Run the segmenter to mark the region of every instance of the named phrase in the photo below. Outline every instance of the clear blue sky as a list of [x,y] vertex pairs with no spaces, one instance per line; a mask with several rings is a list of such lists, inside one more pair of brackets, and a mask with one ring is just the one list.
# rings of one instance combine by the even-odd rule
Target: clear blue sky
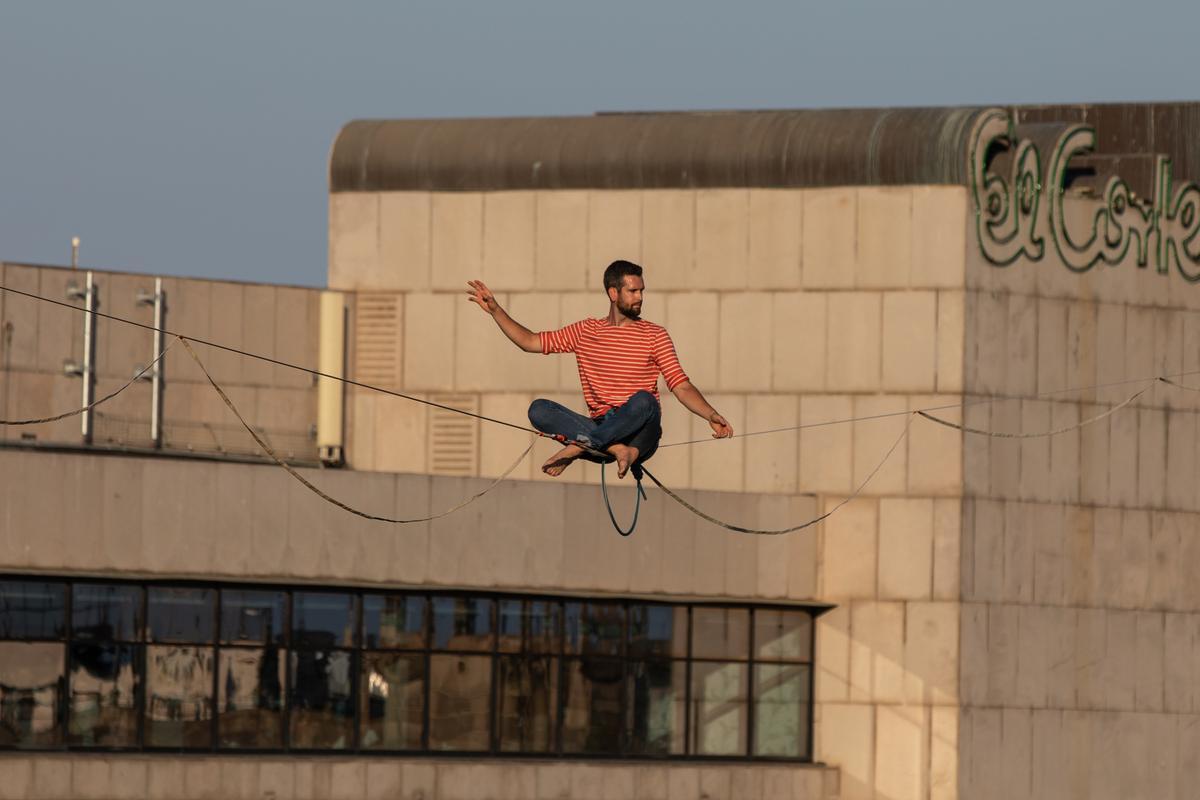
[[987,4],[970,0],[829,0],[806,2],[508,0],[367,3],[300,0],[173,2],[2,0],[0,7],[0,260],[67,264],[72,234],[81,235],[83,265],[154,273],[323,285],[326,271],[327,155],[336,130],[353,118],[582,114],[600,110],[779,108],[1197,99],[1194,35],[1200,28],[1200,6],[1195,3],[1027,0]]

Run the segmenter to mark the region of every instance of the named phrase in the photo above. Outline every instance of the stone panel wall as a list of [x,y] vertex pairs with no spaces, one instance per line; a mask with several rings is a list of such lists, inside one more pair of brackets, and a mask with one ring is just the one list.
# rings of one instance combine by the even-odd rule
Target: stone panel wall
[[[991,266],[968,239],[965,345],[965,420],[978,428],[1003,431],[1049,431],[1087,420],[1147,388],[1134,404],[1093,425],[1048,438],[1002,439],[968,436],[964,439],[962,561],[960,770],[961,796],[975,798],[1185,798],[1200,780],[1193,737],[1200,710],[1193,649],[1200,618],[1200,598],[1191,579],[1200,565],[1200,506],[1196,486],[1198,394],[1137,379],[1200,370],[1200,351],[1193,345],[1200,321],[1200,291],[1175,273],[1137,267],[1132,254],[1122,263],[1075,274],[1060,262],[1050,242],[1039,263],[1023,258],[1008,267]],[[1097,203],[1068,199],[1068,222],[1078,241],[1084,240]],[[1200,374],[1178,380],[1200,386]]]
[[[305,288],[174,278],[162,280],[167,299],[166,328],[304,366],[317,367],[319,290]],[[81,379],[63,374],[64,361],[82,362],[83,313],[5,292],[0,294],[0,419],[39,418],[81,407]],[[216,380],[220,381],[251,424],[264,428],[280,450],[298,459],[315,460],[315,440],[308,434],[316,419],[316,394],[312,375],[198,345],[197,351]],[[213,453],[228,451],[254,453],[256,448],[182,348],[176,345],[165,359],[164,421],[168,443],[176,449]],[[96,317],[96,398],[115,390],[154,358],[153,333],[147,330]],[[99,445],[150,447],[151,387],[143,381],[97,409],[94,442]],[[100,312],[152,325],[153,308],[135,302],[139,292],[153,293],[154,276],[95,270]],[[65,303],[68,284],[84,285],[86,271],[0,263],[0,283]],[[80,418],[72,417],[52,424],[27,427],[0,427],[0,441],[28,439],[43,444],[74,446],[81,444]]]
[[0,759],[0,799],[5,800],[340,800],[646,800],[833,800],[839,796],[837,770],[822,767],[720,766],[614,763],[598,765],[527,761],[375,759],[250,757],[237,758],[160,756],[30,756],[17,754]]
[[[716,515],[742,525],[761,517],[771,495],[816,494],[818,510],[829,510],[861,484],[904,430],[907,411],[961,404],[964,374],[966,190],[960,187],[863,187],[807,190],[738,189],[430,194],[331,194],[330,288],[395,294],[401,306],[404,368],[396,388],[422,396],[451,392],[478,394],[486,414],[523,424],[529,401],[543,395],[582,410],[574,359],[521,354],[463,294],[467,278],[482,277],[514,317],[536,330],[608,313],[600,273],[615,257],[636,260],[646,268],[645,316],[668,326],[690,377],[741,433],[807,425],[803,430],[661,449],[649,466],[670,487],[735,493]],[[962,466],[961,435],[920,419],[862,495],[815,529],[813,596],[838,605],[818,625],[815,744],[817,758],[840,768],[843,798],[929,799],[958,797],[958,672]],[[784,570],[763,548],[786,549],[793,538],[746,540],[669,509],[660,544],[641,538],[637,547],[664,548],[664,591],[736,590],[738,573],[754,585],[781,585]],[[426,409],[391,398],[355,392],[347,442],[350,461],[359,470],[429,470],[423,449],[380,446],[429,435]],[[528,434],[486,425],[479,430],[482,475],[500,474],[528,441]],[[708,427],[668,397],[664,403],[664,444],[708,438]],[[545,442],[518,475],[546,484],[536,467],[552,448]],[[568,480],[595,483],[596,468],[573,466]],[[587,582],[608,571],[589,565],[569,580]],[[778,516],[781,525],[806,519],[798,509]],[[873,417],[853,424],[819,425],[851,417]],[[607,543],[593,557],[612,557]]]

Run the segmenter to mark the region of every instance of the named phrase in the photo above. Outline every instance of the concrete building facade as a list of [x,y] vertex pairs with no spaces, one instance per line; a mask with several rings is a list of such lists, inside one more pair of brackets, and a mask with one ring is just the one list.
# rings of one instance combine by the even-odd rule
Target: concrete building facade
[[[336,588],[362,593],[414,590],[644,603],[796,610],[813,618],[811,742],[786,760],[706,760],[695,742],[652,762],[552,752],[536,758],[284,754],[37,752],[0,754],[0,796],[563,798],[874,798],[878,799],[1188,797],[1197,780],[1193,654],[1200,611],[1187,575],[1196,555],[1196,394],[1153,378],[1200,386],[1197,350],[1200,205],[1196,105],[603,116],[585,119],[351,123],[338,138],[331,161],[329,293],[345,308],[346,374],[358,382],[523,425],[530,400],[546,396],[582,410],[573,361],[518,353],[463,294],[466,279],[483,278],[516,319],[539,330],[606,312],[599,276],[613,258],[646,266],[646,317],[667,326],[691,379],[745,438],[704,443],[708,429],[663,392],[665,445],[648,466],[698,507],[740,526],[776,529],[816,517],[862,489],[823,523],[786,536],[750,536],[713,527],[654,491],[633,537],[612,533],[588,463],[553,481],[538,472],[545,444],[505,483],[463,511],[430,523],[391,527],[354,518],[318,499],[276,467],[210,443],[202,458],[168,458],[131,439],[78,448],[76,423],[57,423],[32,442],[3,427],[2,570],[9,575],[115,579]],[[487,487],[529,443],[529,436],[360,387],[345,389],[344,468],[305,472],[329,494],[373,514],[425,517]],[[317,291],[191,281],[168,289],[171,329],[313,366],[325,326]],[[79,385],[58,374],[75,312],[3,296],[5,419],[70,408]],[[316,422],[318,399],[311,375],[199,348],[254,425],[295,434]],[[167,420],[231,424],[223,404],[180,354],[170,354]],[[68,271],[4,265],[1,282],[49,297],[72,277]],[[145,331],[108,351],[113,382],[148,358]],[[1055,435],[1001,438],[965,432],[912,415],[918,409],[982,431]],[[1090,425],[1076,426],[1145,390],[1127,406]],[[291,456],[315,464],[316,438]],[[630,509],[633,490],[621,487],[615,506]],[[139,385],[117,400],[145,402]],[[100,285],[140,280],[111,274]]]

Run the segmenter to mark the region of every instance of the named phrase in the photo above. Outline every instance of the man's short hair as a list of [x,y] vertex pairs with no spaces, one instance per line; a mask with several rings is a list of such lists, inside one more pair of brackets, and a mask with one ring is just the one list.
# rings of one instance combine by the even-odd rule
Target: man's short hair
[[641,277],[643,270],[641,266],[625,260],[616,260],[607,267],[604,274],[604,289],[615,288],[619,290],[623,287],[623,279],[627,276]]

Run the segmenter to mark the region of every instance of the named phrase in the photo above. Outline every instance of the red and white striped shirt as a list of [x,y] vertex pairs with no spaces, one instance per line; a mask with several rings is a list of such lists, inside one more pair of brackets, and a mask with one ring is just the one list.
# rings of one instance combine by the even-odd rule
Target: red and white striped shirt
[[542,354],[574,352],[576,356],[583,393],[591,418],[597,418],[623,404],[636,392],[646,390],[659,399],[657,377],[661,373],[671,391],[688,379],[680,364],[671,339],[664,327],[641,319],[622,326],[611,325],[607,318],[586,318],[555,331],[539,332]]

